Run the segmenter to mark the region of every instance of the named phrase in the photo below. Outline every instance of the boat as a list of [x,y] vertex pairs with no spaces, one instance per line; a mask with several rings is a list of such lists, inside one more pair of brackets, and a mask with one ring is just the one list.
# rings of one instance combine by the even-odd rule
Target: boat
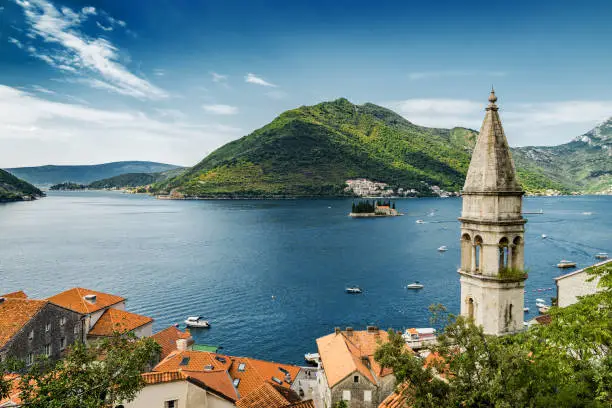
[[345,292],[349,294],[361,294],[362,292],[362,290],[357,286],[350,286],[345,289]]
[[536,303],[544,303],[545,301],[544,299],[538,298],[536,299]]
[[541,302],[537,302],[536,305],[536,307],[540,308],[543,307],[547,307],[547,305],[545,303]]
[[438,248],[438,251],[441,252],[446,252],[448,250],[447,246],[442,246]]
[[529,313],[529,308],[528,307],[524,307],[524,313]]
[[185,323],[187,327],[194,328],[206,328],[210,327],[210,325],[208,321],[203,319],[199,316],[192,316],[187,318],[184,322]]
[[599,259],[603,260],[608,259],[608,253],[602,252],[598,253],[595,256],[596,259]]
[[426,222],[423,220],[419,220],[421,219],[415,221],[417,222],[415,223],[419,224],[423,224]]
[[549,311],[550,307],[546,305],[543,305],[538,308],[538,309],[541,314],[547,313]]
[[547,235],[546,234],[542,234],[541,237],[542,239],[546,239],[547,237]]
[[416,282],[407,285],[406,288],[409,289],[420,289],[424,288],[424,285],[419,283],[419,281],[414,281]]
[[314,365],[318,365],[320,362],[320,357],[319,353],[306,353],[304,356],[305,361],[310,364]]
[[557,265],[558,268],[571,268],[576,267],[576,264],[577,263],[566,260],[561,260]]
[[404,334],[401,334],[407,345],[413,349],[417,349],[429,345],[436,343],[436,330],[433,328],[410,328],[405,330]]
[[582,215],[584,215],[589,216],[593,214],[592,212],[583,212]]

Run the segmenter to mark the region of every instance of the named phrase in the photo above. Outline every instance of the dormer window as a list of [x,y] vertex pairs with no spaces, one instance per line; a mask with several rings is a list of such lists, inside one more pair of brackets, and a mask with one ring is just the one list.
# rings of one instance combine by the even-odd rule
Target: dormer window
[[246,369],[246,364],[244,363],[240,363],[238,367],[238,371],[240,372],[244,372]]
[[240,379],[238,378],[237,378],[233,380],[233,383],[234,387],[238,387],[239,383],[240,383]]
[[214,366],[209,364],[209,365],[204,366],[204,370],[207,371],[212,371],[214,368]]
[[276,382],[277,384],[282,385],[283,383],[284,382],[276,377],[272,377],[272,381]]
[[179,364],[179,365],[184,366],[188,365],[190,360],[190,357],[184,357]]

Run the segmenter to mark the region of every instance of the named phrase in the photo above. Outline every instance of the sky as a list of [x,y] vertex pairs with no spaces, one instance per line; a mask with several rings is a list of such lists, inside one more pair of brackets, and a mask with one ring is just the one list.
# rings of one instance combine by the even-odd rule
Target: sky
[[240,0],[0,0],[0,168],[49,164],[89,164],[123,160],[148,160],[189,166],[197,163],[213,150],[270,122],[285,110],[344,97],[355,103],[371,102],[391,108],[415,124],[436,127],[480,127],[491,86],[495,87],[506,134],[512,146],[561,144],[584,133],[612,115],[612,25],[608,23],[612,8],[610,0],[578,2],[569,0],[511,1],[424,1],[298,0],[286,1]]

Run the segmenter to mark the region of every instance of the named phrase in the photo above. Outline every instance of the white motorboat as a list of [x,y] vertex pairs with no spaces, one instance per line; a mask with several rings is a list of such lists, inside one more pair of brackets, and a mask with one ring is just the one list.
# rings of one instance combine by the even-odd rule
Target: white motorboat
[[524,313],[529,313],[529,308],[528,307],[524,307]]
[[414,281],[416,282],[407,285],[406,288],[409,289],[420,289],[424,288],[424,285],[419,283],[418,281]]
[[210,327],[210,325],[208,321],[203,319],[199,316],[192,316],[187,318],[184,322],[185,323],[187,327],[196,328],[206,328]]
[[603,260],[608,259],[608,253],[602,252],[598,253],[595,256],[596,259],[599,259]]
[[415,223],[419,224],[423,224],[426,222],[423,220],[419,220],[421,219],[415,221],[417,222]]
[[567,268],[571,268],[576,267],[576,263],[571,261],[565,260],[561,260],[557,265],[557,267],[563,269]]
[[304,357],[305,361],[311,364],[318,365],[320,362],[320,357],[319,353],[308,353],[304,355]]
[[536,303],[545,303],[545,300],[540,298],[536,298],[538,299],[535,299]]
[[350,286],[352,287],[347,287],[345,290],[346,293],[351,294],[360,294],[362,293],[362,289],[357,286]]
[[438,248],[438,251],[441,252],[446,252],[448,250],[447,246],[442,246]]
[[547,237],[547,235],[546,234],[542,234],[541,237],[542,239],[546,239]]

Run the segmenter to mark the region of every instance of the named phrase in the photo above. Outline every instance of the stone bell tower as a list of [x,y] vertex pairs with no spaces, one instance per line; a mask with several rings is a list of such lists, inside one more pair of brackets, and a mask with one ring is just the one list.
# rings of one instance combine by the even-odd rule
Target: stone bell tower
[[485,334],[499,335],[516,332],[523,328],[524,284],[526,277],[524,273],[524,225],[526,221],[522,216],[522,197],[524,193],[518,182],[508,143],[503,130],[498,111],[497,98],[492,89],[483,123],[474,149],[462,194],[463,202],[461,220],[461,266],[459,270],[461,287],[461,315],[472,317],[477,325],[483,326]]

